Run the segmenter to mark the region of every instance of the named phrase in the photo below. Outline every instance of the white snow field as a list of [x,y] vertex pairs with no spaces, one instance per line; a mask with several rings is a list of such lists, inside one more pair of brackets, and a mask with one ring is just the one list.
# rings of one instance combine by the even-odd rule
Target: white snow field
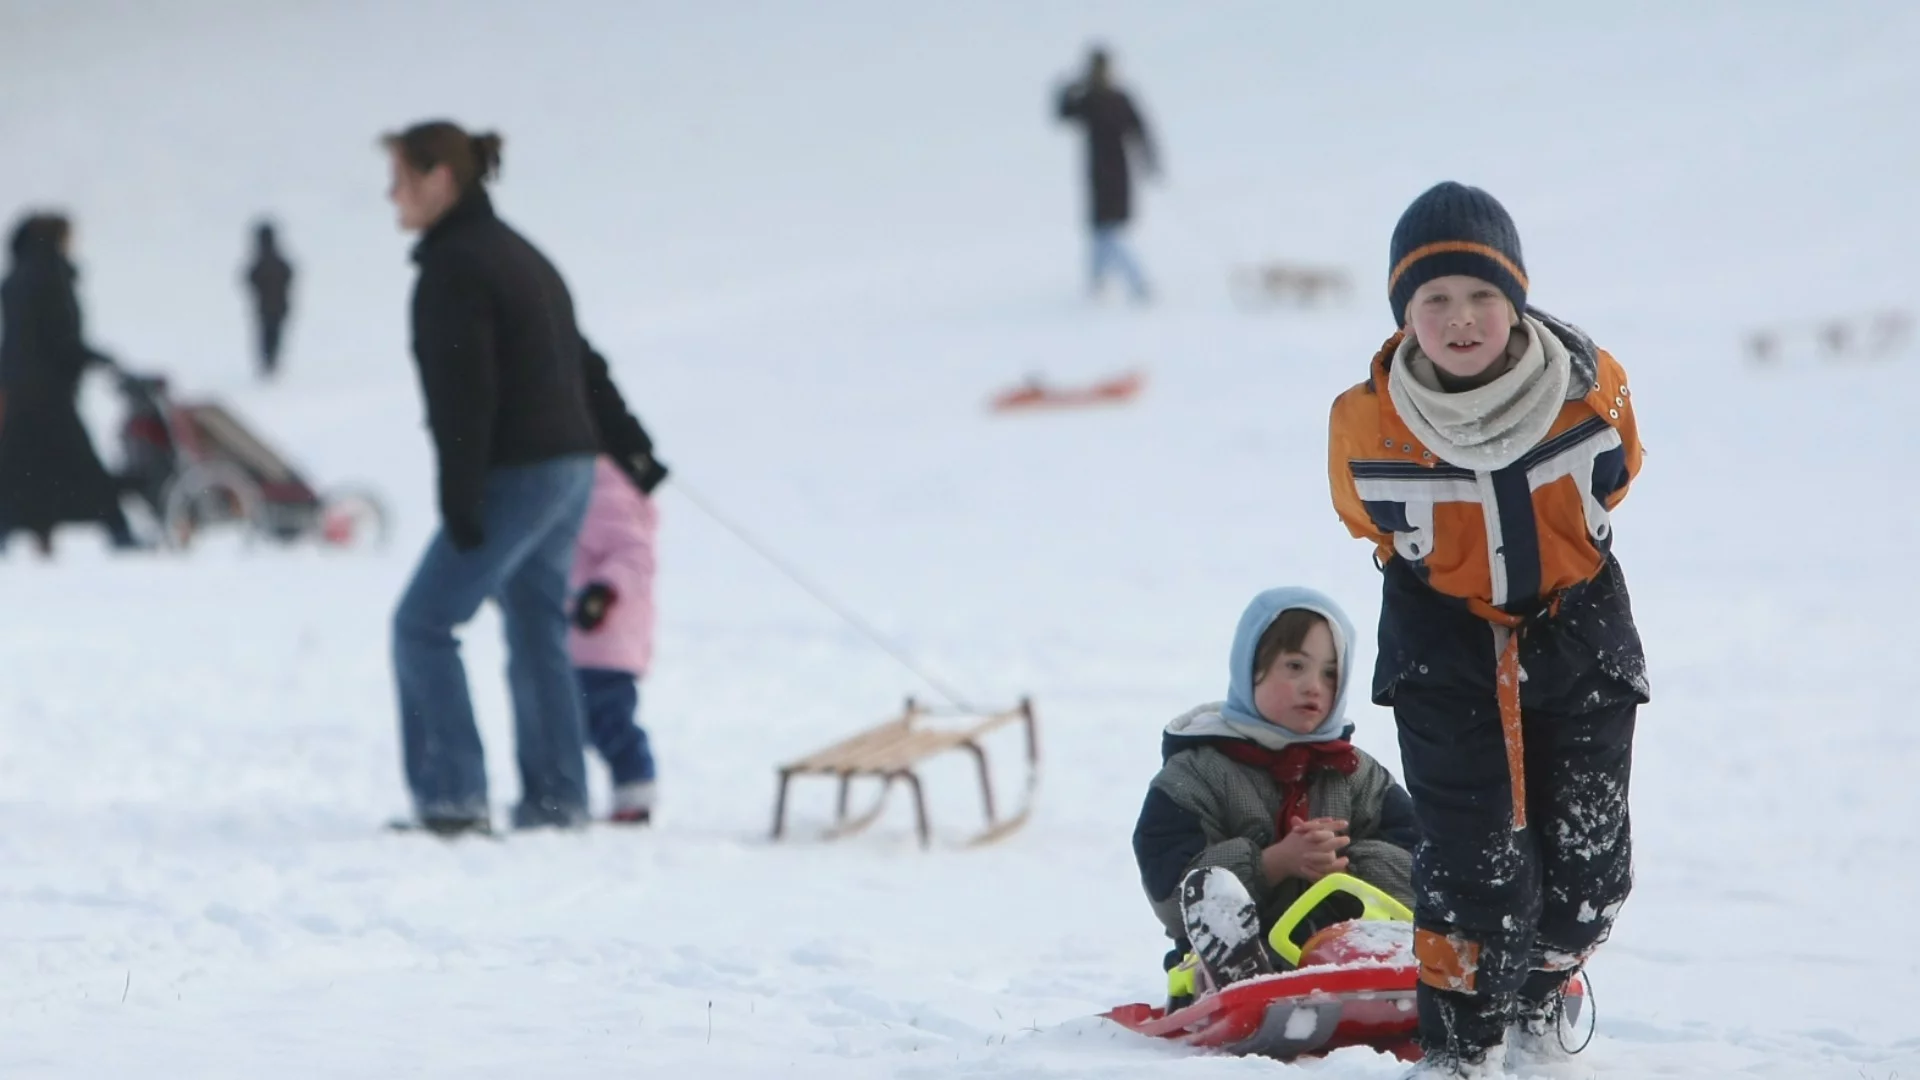
[[[1295,1065],[1194,1055],[1093,1018],[1161,993],[1161,935],[1142,895],[1128,840],[1167,718],[1224,692],[1226,648],[1243,602],[1270,584],[1310,583],[1339,597],[1363,631],[1355,678],[1371,670],[1377,574],[1332,514],[1325,486],[1325,414],[1392,327],[1384,300],[1388,233],[1408,200],[1441,178],[1487,186],[1518,218],[1538,305],[1585,325],[1629,370],[1648,451],[1641,481],[1616,519],[1655,687],[1640,725],[1633,790],[1638,887],[1592,970],[1600,1033],[1557,1077],[1920,1077],[1920,805],[1914,576],[1902,547],[1920,528],[1904,459],[1919,448],[1920,354],[1836,363],[1803,352],[1762,371],[1743,352],[1749,332],[1920,301],[1917,9],[1901,3],[1512,4],[607,3],[0,0],[0,216],[52,204],[75,214],[89,331],[100,347],[232,406],[321,483],[373,482],[398,512],[395,542],[363,556],[212,540],[189,555],[116,559],[78,528],[48,564],[18,543],[0,563],[0,1077],[821,1077],[1397,1077],[1403,1065],[1362,1048]],[[662,491],[661,641],[643,708],[661,760],[663,809],[655,828],[446,844],[382,831],[406,807],[386,653],[389,612],[433,523],[432,464],[407,345],[408,240],[394,230],[378,133],[436,114],[507,136],[498,207],[564,268],[590,334],[678,473]],[[865,836],[824,843],[833,785],[796,780],[792,839],[768,842],[775,766],[933,693],[697,509],[699,493],[971,699],[999,706],[1031,693],[1043,724],[1044,783],[1032,822],[997,847],[965,849],[980,810],[964,757],[928,770],[938,842],[921,854],[903,799]],[[1076,139],[1050,122],[1050,86],[1106,39],[1161,136],[1169,181],[1145,189],[1136,245],[1160,293],[1146,311],[1084,299]],[[301,273],[283,382],[255,385],[237,273],[251,218],[276,213]],[[1231,302],[1229,270],[1263,258],[1346,267],[1357,295],[1342,308],[1246,312]],[[1150,382],[1130,408],[995,418],[986,397],[1031,372],[1072,380],[1139,366]],[[497,623],[484,615],[466,638],[500,812],[517,794]],[[1398,769],[1391,717],[1358,695],[1358,741]],[[116,406],[103,384],[86,401],[108,451]],[[1017,791],[1017,738],[995,745],[1005,799]]]

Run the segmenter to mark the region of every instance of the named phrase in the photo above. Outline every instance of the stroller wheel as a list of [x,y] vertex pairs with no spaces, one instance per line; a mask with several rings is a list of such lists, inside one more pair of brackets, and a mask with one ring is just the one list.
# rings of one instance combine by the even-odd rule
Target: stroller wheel
[[318,527],[318,538],[324,546],[345,549],[349,548],[384,547],[389,535],[389,520],[383,501],[371,491],[363,488],[341,488],[326,493],[322,498]]
[[240,469],[219,461],[194,465],[182,473],[169,485],[164,497],[161,519],[164,543],[174,550],[187,550],[202,529],[212,525],[239,523],[249,539],[259,527],[262,502],[258,485]]

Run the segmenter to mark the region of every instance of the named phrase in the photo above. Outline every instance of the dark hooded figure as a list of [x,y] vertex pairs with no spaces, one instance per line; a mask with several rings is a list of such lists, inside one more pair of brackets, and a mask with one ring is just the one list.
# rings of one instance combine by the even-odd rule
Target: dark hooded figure
[[1132,176],[1129,149],[1137,151],[1150,176],[1159,172],[1156,148],[1143,118],[1128,95],[1114,84],[1109,55],[1099,47],[1090,52],[1085,76],[1059,90],[1056,106],[1059,119],[1082,125],[1086,134],[1086,158],[1092,233],[1090,288],[1097,295],[1109,271],[1118,270],[1126,280],[1135,301],[1146,300],[1148,291],[1142,272],[1123,242],[1121,232],[1132,217]]
[[256,226],[254,252],[244,279],[253,297],[258,335],[259,370],[262,377],[271,378],[277,371],[283,327],[290,310],[290,293],[295,271],[278,248],[275,228],[271,223],[263,222]]
[[50,555],[53,528],[66,522],[87,522],[103,524],[116,548],[137,547],[119,505],[117,484],[102,465],[78,413],[78,389],[87,367],[112,362],[85,344],[75,286],[76,272],[67,255],[72,226],[64,216],[37,213],[24,219],[11,237],[11,264],[0,290],[0,538],[14,529],[32,532],[42,552]]

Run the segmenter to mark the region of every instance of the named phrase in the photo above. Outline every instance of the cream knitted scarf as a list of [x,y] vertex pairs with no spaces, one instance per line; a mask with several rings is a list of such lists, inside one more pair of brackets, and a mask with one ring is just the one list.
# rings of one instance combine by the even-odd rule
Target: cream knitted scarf
[[1571,379],[1570,354],[1557,337],[1530,314],[1515,331],[1527,335],[1523,351],[1508,371],[1486,385],[1455,393],[1443,391],[1432,360],[1423,354],[1411,333],[1399,345],[1389,371],[1388,388],[1395,409],[1414,434],[1441,459],[1452,465],[1477,471],[1494,471],[1511,464],[1546,437],[1565,400]]

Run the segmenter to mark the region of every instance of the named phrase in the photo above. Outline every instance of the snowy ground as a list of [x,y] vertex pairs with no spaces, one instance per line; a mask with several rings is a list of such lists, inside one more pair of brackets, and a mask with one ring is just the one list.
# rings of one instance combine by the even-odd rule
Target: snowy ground
[[[112,561],[83,533],[49,566],[15,550],[0,579],[0,1077],[426,1076],[999,1077],[1279,1075],[1286,1066],[1184,1055],[1089,1017],[1159,992],[1159,941],[1126,842],[1168,716],[1220,693],[1233,620],[1254,590],[1291,581],[1329,589],[1368,627],[1377,597],[1367,553],[1334,520],[1324,491],[1324,413],[1390,328],[1378,287],[1393,217],[1427,183],[1455,177],[1495,190],[1520,220],[1539,304],[1583,323],[1628,366],[1649,451],[1643,479],[1617,520],[1654,676],[1636,753],[1637,891],[1593,969],[1602,1029],[1566,1076],[1920,1076],[1911,914],[1920,898],[1911,618],[1920,590],[1897,558],[1920,515],[1896,474],[1915,444],[1920,355],[1838,366],[1802,356],[1762,373],[1740,351],[1750,330],[1914,302],[1915,12],[1897,4],[1391,6],[902,4],[777,5],[117,2],[0,1],[0,214],[51,201],[76,213],[91,331],[101,346],[231,403],[323,482],[374,481],[400,511],[393,547],[370,557],[209,546],[189,557]],[[682,479],[969,694],[994,704],[1032,693],[1042,719],[1046,780],[1032,824],[997,849],[958,849],[977,812],[964,768],[933,771],[938,850],[918,854],[903,805],[858,841],[817,843],[831,788],[796,790],[796,842],[767,842],[775,765],[928,692],[677,494],[665,488],[661,651],[644,708],[666,770],[659,828],[442,846],[378,831],[403,805],[385,653],[385,617],[431,524],[430,461],[405,346],[406,242],[392,230],[376,133],[435,112],[507,134],[500,206],[566,268],[586,322]],[[1139,244],[1164,300],[1145,313],[1081,301],[1073,141],[1046,123],[1046,91],[1094,34],[1108,37],[1161,131],[1171,182],[1147,193]],[[236,269],[248,220],[275,210],[303,272],[286,381],[265,391],[249,383]],[[1259,257],[1345,265],[1361,285],[1350,308],[1313,314],[1235,311],[1227,271]],[[1131,409],[1044,418],[990,418],[984,397],[1029,372],[1083,376],[1146,367],[1149,392]],[[500,646],[486,616],[468,650],[501,805],[514,796]],[[1357,1049],[1295,1068],[1331,1080],[1396,1076],[1391,1060]],[[1389,716],[1361,706],[1361,744],[1397,762]]]

